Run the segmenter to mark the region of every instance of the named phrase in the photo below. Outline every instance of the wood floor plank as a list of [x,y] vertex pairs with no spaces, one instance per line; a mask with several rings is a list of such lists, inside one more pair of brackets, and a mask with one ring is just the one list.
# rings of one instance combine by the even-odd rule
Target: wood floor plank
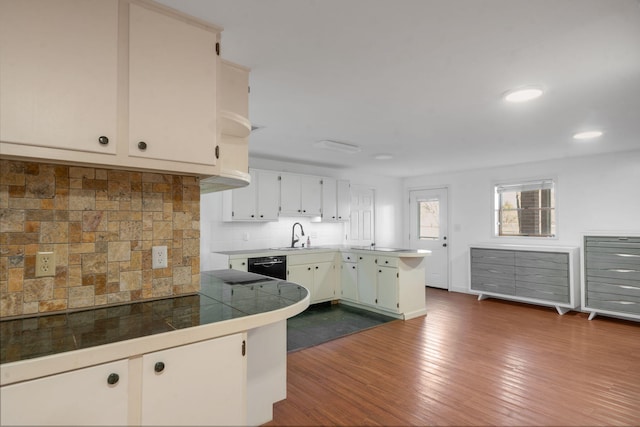
[[554,309],[491,299],[478,301],[474,296],[431,289],[427,289],[427,316],[407,321],[395,321],[288,355],[288,398],[274,406],[274,420],[267,425],[627,425],[640,425],[640,323],[600,317],[588,322],[586,314],[572,312],[560,317]]

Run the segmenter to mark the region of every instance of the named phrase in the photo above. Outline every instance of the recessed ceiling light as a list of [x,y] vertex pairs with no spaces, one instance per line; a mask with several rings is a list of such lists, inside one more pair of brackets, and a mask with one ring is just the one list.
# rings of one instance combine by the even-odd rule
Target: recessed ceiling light
[[393,155],[391,154],[385,153],[381,153],[373,156],[374,159],[379,160],[388,160],[393,159]]
[[506,93],[504,96],[505,101],[513,103],[519,103],[528,101],[539,97],[543,94],[543,90],[538,87],[526,87],[512,90]]
[[322,140],[314,143],[314,147],[318,148],[349,153],[356,153],[361,151],[361,149],[358,145],[339,141],[331,140]]
[[589,131],[579,132],[573,135],[573,138],[577,140],[584,140],[591,139],[599,137],[603,134],[603,132],[598,130],[591,130],[593,131]]

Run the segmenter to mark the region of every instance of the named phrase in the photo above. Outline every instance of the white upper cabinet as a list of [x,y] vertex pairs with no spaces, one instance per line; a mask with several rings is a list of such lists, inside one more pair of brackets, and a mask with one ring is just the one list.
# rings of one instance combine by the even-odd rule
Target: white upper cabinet
[[131,3],[129,17],[129,155],[139,157],[209,165],[215,165],[216,125],[216,79],[217,57],[216,50],[217,34],[208,30],[168,15],[161,11]]
[[350,182],[347,180],[337,180],[337,219],[340,221],[349,221],[351,214],[351,205]]
[[285,173],[281,173],[281,215],[294,216],[320,216],[322,212],[322,178],[316,176]]
[[274,221],[278,220],[280,183],[278,173],[273,171],[251,169],[250,173],[251,184],[246,187],[223,192],[223,221]]
[[201,192],[203,193],[241,187],[249,183],[248,158],[248,142],[251,125],[248,119],[249,87],[249,69],[245,67],[220,59],[219,62],[217,104],[218,112],[218,135],[216,151],[216,171],[213,177],[201,180]]
[[118,25],[118,0],[88,0],[84,1],[62,0],[33,0],[3,1],[0,4],[0,137],[2,153],[18,155],[42,152],[42,157],[48,157],[42,147],[83,152],[115,154],[117,145]]
[[[2,155],[59,161],[74,164],[89,164],[133,170],[149,170],[207,176],[221,172],[216,167],[216,147],[219,141],[217,99],[219,58],[216,51],[222,29],[147,0],[3,0],[0,4],[0,148]],[[245,168],[248,152],[232,148],[224,150],[226,156],[238,156],[237,166],[228,161],[229,167]],[[232,106],[246,133],[250,126],[246,117],[240,117],[248,96],[243,92],[244,97]]]
[[322,178],[322,221],[348,221],[350,217],[350,185],[348,180],[337,180],[333,178]]

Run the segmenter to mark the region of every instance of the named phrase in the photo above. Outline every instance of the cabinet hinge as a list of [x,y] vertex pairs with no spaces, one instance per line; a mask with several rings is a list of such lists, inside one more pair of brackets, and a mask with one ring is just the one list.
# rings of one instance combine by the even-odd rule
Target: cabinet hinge
[[397,303],[397,308],[399,308],[399,303]]
[[241,352],[242,356],[245,356],[246,354],[246,340],[243,340],[242,343],[242,347]]
[[218,159],[220,158],[220,150],[219,145],[216,145],[215,150],[215,158]]
[[399,278],[399,273],[397,273],[397,278]]
[[250,93],[250,86],[248,86],[248,93]]
[[376,297],[375,301],[376,305],[378,303],[378,299]]
[[280,176],[278,176],[278,180],[281,181],[282,179],[282,177]]
[[323,181],[321,178],[320,183],[322,185],[323,185]]
[[235,214],[234,210],[233,212],[232,210],[231,216],[233,217]]
[[220,54],[220,43],[218,42],[216,42],[215,49],[217,55],[219,56]]

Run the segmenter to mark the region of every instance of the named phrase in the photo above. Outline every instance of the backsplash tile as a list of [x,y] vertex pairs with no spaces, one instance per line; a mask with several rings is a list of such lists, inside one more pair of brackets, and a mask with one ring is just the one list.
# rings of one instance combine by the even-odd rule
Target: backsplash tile
[[[199,183],[196,177],[28,162],[1,159],[0,167],[0,317],[45,313],[192,293],[200,290],[200,200]],[[56,268],[54,277],[35,278],[35,258],[38,251],[55,251]],[[151,247],[157,245],[168,246],[169,268],[151,270]]]

